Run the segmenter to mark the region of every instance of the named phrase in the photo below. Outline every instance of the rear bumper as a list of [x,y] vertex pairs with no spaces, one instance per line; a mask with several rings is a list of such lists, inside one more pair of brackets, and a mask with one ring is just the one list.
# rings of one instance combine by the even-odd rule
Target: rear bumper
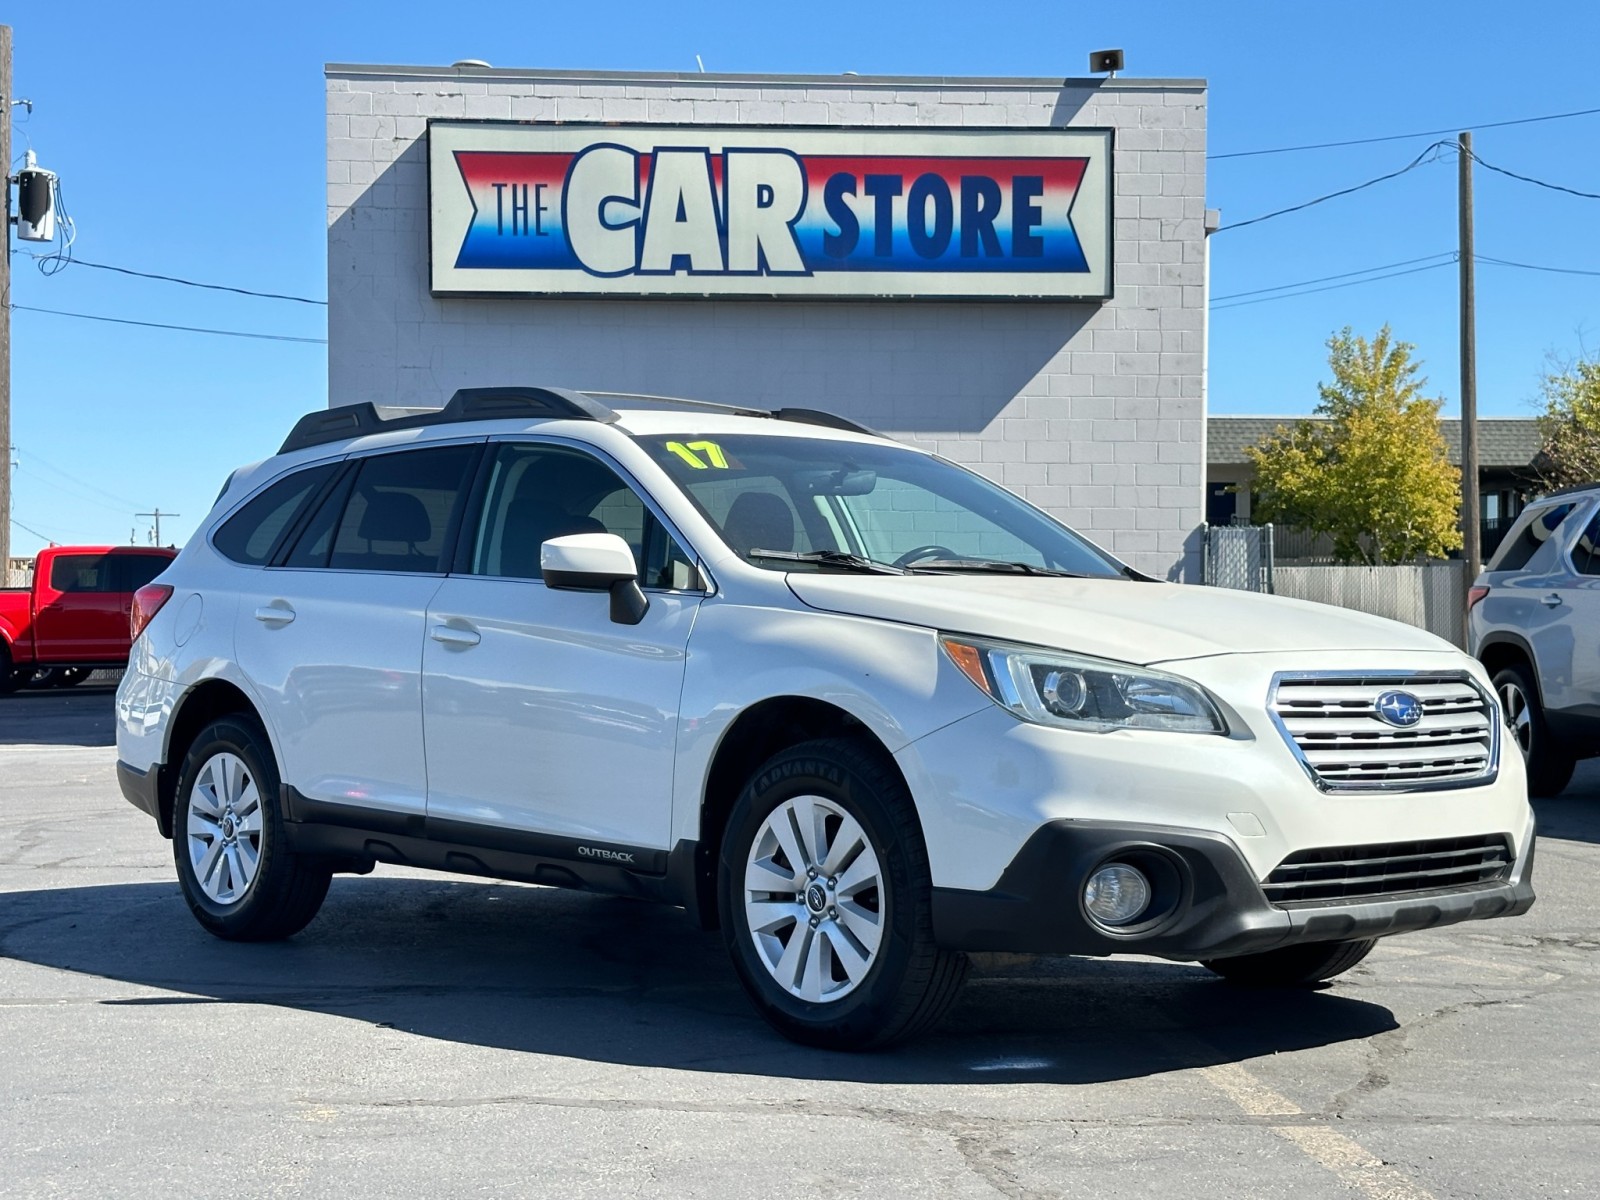
[[[1229,839],[1206,831],[1082,821],[1054,821],[1038,829],[990,891],[934,888],[934,933],[939,943],[948,949],[1098,956],[1125,953],[1188,961],[1251,954],[1298,943],[1372,938],[1466,921],[1522,914],[1535,902],[1531,881],[1534,841],[1530,830],[1507,879],[1485,884],[1364,900],[1275,906],[1267,898],[1242,855]],[[1096,867],[1111,858],[1137,858],[1150,855],[1171,865],[1174,880],[1170,911],[1157,920],[1115,932],[1090,921],[1080,902],[1084,883]]]
[[125,762],[119,760],[116,767],[119,786],[125,798],[138,809],[160,821],[159,787],[160,775],[160,766],[154,766],[147,771],[141,771]]

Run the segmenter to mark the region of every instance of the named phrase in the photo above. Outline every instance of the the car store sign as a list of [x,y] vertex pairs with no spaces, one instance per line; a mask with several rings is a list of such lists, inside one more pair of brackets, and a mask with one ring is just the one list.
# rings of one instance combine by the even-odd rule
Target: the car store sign
[[827,298],[870,297],[1104,299],[1111,295],[1111,131],[1104,130],[819,129],[650,125],[626,126],[556,125],[435,120],[429,126],[431,286],[440,295],[525,294]]

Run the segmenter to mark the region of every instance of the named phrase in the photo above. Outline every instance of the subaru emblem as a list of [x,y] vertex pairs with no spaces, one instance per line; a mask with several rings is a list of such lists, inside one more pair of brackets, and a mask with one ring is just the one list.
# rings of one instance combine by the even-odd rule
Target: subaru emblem
[[1421,719],[1424,713],[1423,705],[1420,699],[1408,692],[1397,690],[1390,690],[1379,695],[1374,703],[1378,717],[1391,725],[1403,728],[1416,725]]

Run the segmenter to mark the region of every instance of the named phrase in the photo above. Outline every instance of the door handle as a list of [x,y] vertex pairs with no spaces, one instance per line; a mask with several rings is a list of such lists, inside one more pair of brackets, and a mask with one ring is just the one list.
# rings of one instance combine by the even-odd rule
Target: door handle
[[294,610],[286,605],[270,605],[256,608],[254,615],[255,619],[265,624],[287,625],[295,620],[296,614]]
[[1548,608],[1552,608],[1559,607],[1563,602],[1561,597],[1555,593],[1551,593],[1542,599],[1541,603]]
[[481,636],[476,630],[458,628],[445,625],[434,625],[430,633],[432,639],[444,645],[465,648],[480,644]]

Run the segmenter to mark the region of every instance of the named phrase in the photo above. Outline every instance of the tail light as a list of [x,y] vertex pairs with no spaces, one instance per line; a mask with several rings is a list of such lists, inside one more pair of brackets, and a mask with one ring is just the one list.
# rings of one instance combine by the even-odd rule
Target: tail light
[[153,583],[140,588],[135,592],[130,612],[130,627],[131,639],[136,641],[151,621],[173,594],[174,589],[169,585]]
[[1475,585],[1468,588],[1466,608],[1469,612],[1488,595],[1491,589],[1487,586]]

